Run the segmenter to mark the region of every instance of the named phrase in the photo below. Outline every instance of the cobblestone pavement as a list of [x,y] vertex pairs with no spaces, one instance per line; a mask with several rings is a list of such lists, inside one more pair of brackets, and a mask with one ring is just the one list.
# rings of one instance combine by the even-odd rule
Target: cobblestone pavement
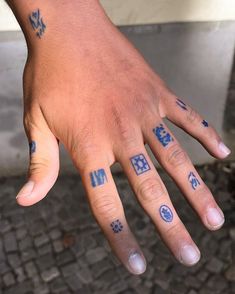
[[114,176],[124,205],[129,223],[144,251],[148,261],[148,267],[146,273],[138,277],[130,275],[117,260],[111,252],[108,244],[91,214],[79,177],[75,175],[59,177],[55,186],[44,200],[31,207],[19,207],[15,201],[15,196],[25,179],[19,177],[0,180],[0,282],[1,288],[0,293],[11,294],[33,293],[38,294],[54,293],[59,294],[75,293],[84,294],[92,293],[99,294],[133,293],[142,294],[171,294],[217,294],[221,293],[230,294],[235,293],[235,163],[217,163],[217,164],[198,168],[200,174],[214,193],[226,216],[226,222],[223,228],[216,232],[210,232],[205,229],[171,180],[161,170],[160,173],[166,185],[180,216],[201,250],[202,258],[198,265],[188,268],[176,262],[162,242],[149,219],[137,203],[124,175],[120,173]]

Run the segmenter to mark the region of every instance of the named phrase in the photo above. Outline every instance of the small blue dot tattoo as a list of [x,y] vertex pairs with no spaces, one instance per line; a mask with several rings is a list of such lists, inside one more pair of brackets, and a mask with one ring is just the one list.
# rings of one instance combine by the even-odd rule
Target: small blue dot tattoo
[[33,29],[36,31],[36,36],[39,38],[41,38],[45,31],[46,27],[40,14],[40,10],[38,9],[34,11],[29,16],[29,20]]
[[29,144],[29,151],[31,155],[33,153],[36,152],[36,142],[35,141],[31,141]]
[[160,206],[159,210],[161,218],[166,222],[172,222],[173,218],[173,214],[170,208],[166,205],[161,205],[163,206]]
[[200,184],[199,180],[197,179],[193,172],[190,172],[188,176],[188,179],[191,184],[192,187],[195,191],[196,189]]
[[136,173],[138,175],[142,174],[151,169],[144,155],[143,154],[140,154],[136,155],[130,158],[131,162]]
[[160,125],[153,129],[153,131],[155,135],[160,142],[163,146],[164,147],[166,147],[169,143],[174,141],[173,137],[166,131],[163,125],[164,124],[160,124]]
[[107,178],[106,174],[104,169],[99,169],[99,170],[91,172],[90,175],[91,183],[93,187],[99,186],[104,184],[108,181]]
[[188,110],[187,107],[187,106],[182,100],[178,99],[177,98],[176,103],[179,107],[182,107],[180,108],[186,111]]
[[118,233],[122,231],[123,230],[123,226],[121,222],[120,222],[118,218],[117,220],[113,221],[110,225],[114,233]]
[[207,121],[205,120],[203,120],[202,123],[204,127],[208,127],[209,125]]

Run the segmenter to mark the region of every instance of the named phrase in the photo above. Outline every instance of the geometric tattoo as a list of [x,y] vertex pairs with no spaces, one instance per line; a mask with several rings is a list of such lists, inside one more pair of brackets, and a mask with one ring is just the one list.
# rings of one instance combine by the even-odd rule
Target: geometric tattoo
[[174,141],[173,137],[166,131],[163,125],[164,124],[160,124],[160,125],[153,129],[153,131],[155,135],[163,146],[166,147],[169,143]]
[[207,121],[205,120],[203,120],[202,123],[204,127],[208,127],[209,125]]
[[91,172],[90,175],[91,183],[93,187],[100,186],[98,185],[103,185],[106,181],[107,183],[107,177],[104,169],[99,169],[99,170]]
[[122,231],[123,227],[122,223],[118,220],[120,219],[118,219],[114,221],[109,225],[111,226],[114,233],[118,233]]
[[136,155],[130,158],[130,160],[137,175],[139,175],[151,169],[150,168],[150,167],[144,155],[143,154],[139,154],[137,155]]
[[187,110],[187,106],[182,100],[178,99],[176,100],[176,104],[184,110]]
[[36,32],[37,37],[41,38],[46,28],[46,26],[43,21],[40,15],[40,10],[38,9],[34,11],[29,16],[29,20],[33,29],[37,31]]
[[196,188],[199,184],[200,186],[200,183],[196,177],[193,172],[190,172],[188,176],[188,179],[191,184],[192,187],[195,191],[196,189]]
[[29,150],[30,154],[34,153],[36,150],[36,142],[35,141],[31,141],[29,144]]
[[173,214],[170,208],[166,205],[162,205],[159,209],[160,215],[162,219],[166,222],[171,222],[173,219]]

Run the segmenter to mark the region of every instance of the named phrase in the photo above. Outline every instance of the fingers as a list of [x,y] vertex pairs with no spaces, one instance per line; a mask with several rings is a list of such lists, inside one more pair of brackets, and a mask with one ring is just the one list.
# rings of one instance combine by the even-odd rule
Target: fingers
[[139,144],[141,146],[131,150],[127,149],[118,155],[118,160],[122,165],[140,203],[155,224],[163,240],[177,259],[182,263],[188,266],[197,263],[200,258],[200,253],[197,247],[191,238],[185,227],[179,218],[175,210],[163,183],[146,152],[145,148]]
[[79,164],[75,164],[80,171],[81,176],[86,189],[90,205],[96,219],[103,231],[116,255],[128,270],[132,273],[137,275],[143,273],[146,268],[146,262],[144,256],[133,235],[127,223],[123,209],[123,207],[110,171],[108,161],[103,157],[99,155],[99,156],[91,158],[85,163],[85,167],[79,169]]
[[189,106],[185,104],[182,100],[176,97],[173,94],[169,93],[167,94],[164,101],[165,112],[168,119],[191,135],[200,142],[208,151],[213,156],[221,159],[227,157],[231,152],[225,145],[218,134],[210,124],[205,120],[194,110]]
[[46,196],[49,191],[54,184],[58,176],[59,166],[59,151],[58,144],[57,140],[51,132],[43,118],[41,113],[39,109],[35,111],[34,116],[27,115],[24,120],[24,125],[25,129],[29,142],[29,153],[30,159],[27,178],[27,182],[22,188],[19,192],[16,198],[19,205],[28,206],[36,203]]
[[200,177],[186,153],[163,122],[160,121],[156,124],[152,123],[153,127],[145,130],[145,134],[146,140],[150,146],[154,154],[160,163],[174,180],[197,213],[206,227],[211,230],[215,230],[221,227],[224,222],[224,217],[222,212],[215,201],[210,191]]

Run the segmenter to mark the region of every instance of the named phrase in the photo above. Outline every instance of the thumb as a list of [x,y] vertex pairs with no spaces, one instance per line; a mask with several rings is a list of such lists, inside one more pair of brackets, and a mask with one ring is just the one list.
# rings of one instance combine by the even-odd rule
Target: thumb
[[29,119],[30,118],[24,119],[24,125],[25,129],[29,142],[29,153],[30,159],[27,178],[28,179],[25,185],[21,189],[16,197],[18,204],[23,206],[27,206],[32,205],[38,202],[45,197],[54,184],[58,176],[59,168],[59,149],[58,142],[56,138],[50,130],[47,124],[44,119],[42,113],[37,120]]

